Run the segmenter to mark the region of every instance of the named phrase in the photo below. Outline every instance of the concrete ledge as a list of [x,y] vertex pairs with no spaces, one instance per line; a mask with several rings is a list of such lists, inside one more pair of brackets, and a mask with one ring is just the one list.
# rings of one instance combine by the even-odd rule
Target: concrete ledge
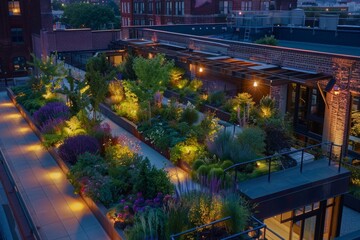
[[[98,220],[104,229],[111,239],[116,240],[121,240],[125,238],[120,236],[123,235],[114,228],[113,224],[106,216],[107,209],[103,205],[99,203],[95,203],[92,199],[81,194],[80,195],[90,209]],[[21,105],[17,103],[16,98],[14,94],[11,89],[7,88],[7,93],[9,97],[13,103],[19,111],[25,120],[26,120],[30,127],[39,138],[42,143],[44,139],[39,130],[35,124],[31,116]],[[57,153],[56,149],[52,147],[48,149],[49,152],[55,160],[64,173],[66,174],[69,172],[69,168]]]

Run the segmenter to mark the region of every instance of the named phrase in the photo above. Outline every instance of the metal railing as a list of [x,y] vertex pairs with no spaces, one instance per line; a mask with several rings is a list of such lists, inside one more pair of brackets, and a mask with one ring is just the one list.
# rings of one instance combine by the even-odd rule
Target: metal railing
[[[276,237],[280,240],[285,240],[281,236],[272,230],[268,228],[265,224],[253,216],[251,216],[249,220],[248,227],[248,229],[238,233],[228,236],[220,238],[222,240],[237,239],[239,239],[239,237],[247,237],[250,239],[266,239],[266,235],[268,230],[272,235]],[[223,218],[204,225],[187,230],[180,233],[174,234],[170,236],[171,240],[175,240],[180,237],[185,237],[186,235],[195,234],[195,239],[204,239],[200,231],[210,228],[210,235],[211,233],[212,228],[213,230],[214,225],[225,222],[226,221],[231,219],[230,215],[227,217]]]
[[[268,165],[267,167],[267,171],[266,175],[269,183],[271,180],[271,174],[273,171],[272,164],[276,161],[281,157],[288,157],[293,154],[301,152],[300,165],[300,173],[304,172],[303,171],[304,160],[304,156],[307,150],[311,150],[315,148],[319,149],[324,152],[324,147],[328,147],[327,152],[321,156],[328,158],[328,165],[330,166],[332,161],[337,162],[335,160],[336,157],[338,159],[338,173],[340,173],[343,156],[343,145],[334,144],[333,142],[325,142],[309,146],[299,149],[278,153],[272,155],[248,161],[235,164],[225,169],[224,170],[224,179],[226,179],[226,175],[229,171],[233,170],[235,171],[233,183],[233,188],[236,189],[238,178],[238,169],[245,167],[249,164],[255,164],[258,162],[264,162]],[[339,156],[335,157],[334,151],[334,147],[340,147]]]
[[15,195],[21,207],[21,209],[25,217],[32,234],[35,239],[41,239],[40,235],[28,210],[27,206],[22,197],[19,191],[13,176],[11,172],[10,167],[6,161],[6,160],[1,148],[0,151],[0,160],[1,164],[3,164],[5,172],[15,191]]
[[174,240],[182,236],[185,236],[191,234],[195,234],[197,238],[195,239],[202,239],[201,236],[201,231],[206,229],[210,228],[210,234],[212,230],[213,232],[214,226],[214,225],[225,222],[226,221],[231,219],[231,217],[229,216],[212,222],[208,224],[203,225],[196,227],[193,228],[176,234],[174,234],[170,236],[171,240]]

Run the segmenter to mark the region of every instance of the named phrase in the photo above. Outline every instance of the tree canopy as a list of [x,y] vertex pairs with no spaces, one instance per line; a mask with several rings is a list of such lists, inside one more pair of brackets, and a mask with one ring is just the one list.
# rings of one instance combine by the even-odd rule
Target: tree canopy
[[134,61],[133,68],[135,72],[138,79],[136,82],[131,82],[132,87],[132,91],[138,96],[140,100],[145,101],[149,101],[154,97],[155,93],[159,91],[163,91],[166,87],[170,78],[170,74],[171,70],[174,66],[173,61],[166,61],[164,55],[159,54],[151,59],[147,59],[140,57],[135,58]]
[[90,28],[95,30],[102,29],[117,28],[119,27],[119,23],[116,19],[113,9],[111,7],[104,5],[97,5],[81,3],[75,3],[66,6],[62,19],[62,22],[69,25],[74,28]]

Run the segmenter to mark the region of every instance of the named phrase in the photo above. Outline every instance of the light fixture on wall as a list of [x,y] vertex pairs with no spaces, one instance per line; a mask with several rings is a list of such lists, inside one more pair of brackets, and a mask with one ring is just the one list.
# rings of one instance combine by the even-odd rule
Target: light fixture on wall
[[333,88],[333,91],[334,95],[339,95],[340,93],[340,87],[339,86],[335,84]]
[[258,82],[256,81],[254,81],[253,86],[256,87],[258,86]]
[[201,73],[205,70],[201,67],[199,69],[200,74]]

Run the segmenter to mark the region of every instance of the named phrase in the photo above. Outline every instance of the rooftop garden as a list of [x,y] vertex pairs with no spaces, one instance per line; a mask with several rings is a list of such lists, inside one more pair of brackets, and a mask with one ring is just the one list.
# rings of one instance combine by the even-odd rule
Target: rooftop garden
[[[76,192],[88,197],[108,208],[108,217],[116,226],[124,231],[127,239],[169,239],[170,235],[190,228],[209,223],[218,219],[231,216],[231,220],[217,226],[217,233],[223,236],[236,233],[246,228],[250,214],[250,207],[241,197],[228,193],[224,190],[206,188],[199,190],[177,191],[165,170],[155,168],[148,159],[139,154],[139,146],[123,135],[114,136],[109,125],[103,122],[98,108],[103,101],[110,102],[116,110],[119,103],[118,109],[124,109],[126,116],[137,123],[147,137],[152,139],[158,148],[170,152],[174,162],[178,162],[185,156],[189,169],[202,155],[207,159],[206,141],[214,138],[219,126],[210,114],[200,121],[192,106],[182,108],[175,103],[163,106],[161,102],[162,83],[157,85],[155,76],[164,76],[162,81],[167,82],[168,74],[173,65],[161,56],[154,58],[151,67],[142,72],[143,76],[151,76],[150,71],[159,68],[160,70],[154,71],[153,82],[129,81],[114,81],[115,70],[106,63],[105,56],[101,56],[88,61],[85,81],[79,81],[67,75],[62,64],[55,64],[53,57],[42,61],[34,58],[33,66],[39,71],[27,85],[12,88],[17,100],[32,116],[34,122],[42,134],[44,146],[54,148],[69,168],[68,177]],[[155,140],[154,136],[165,128],[168,132],[167,140]],[[134,61],[141,69],[147,65],[149,60],[139,58]],[[220,176],[213,170],[206,174],[210,176]],[[219,161],[214,169],[224,168]],[[175,127],[182,124],[182,129]],[[130,112],[136,110],[136,115]],[[205,230],[202,234],[207,235]]]
[[[92,58],[87,62],[85,80],[78,80],[66,75],[64,67],[51,58],[42,61],[34,58],[33,66],[39,71],[27,85],[13,88],[17,100],[32,116],[43,137],[44,146],[54,148],[69,168],[68,177],[77,192],[92,199],[108,208],[107,216],[118,228],[124,230],[127,239],[169,239],[170,235],[231,216],[230,220],[217,225],[216,232],[220,236],[226,236],[246,230],[252,208],[239,196],[229,192],[234,173],[241,181],[267,174],[270,163],[272,172],[298,165],[296,161],[289,157],[278,156],[270,161],[266,160],[253,161],[291,148],[293,141],[289,120],[278,113],[274,100],[269,96],[264,96],[257,105],[250,94],[242,93],[230,98],[219,92],[209,94],[202,92],[202,82],[197,79],[189,80],[185,78],[183,70],[175,67],[173,63],[160,54],[150,59],[129,55],[124,63],[117,69],[108,64],[104,55]],[[133,122],[147,144],[169,158],[169,160],[189,173],[193,181],[199,183],[201,188],[189,186],[184,190],[180,185],[185,183],[172,182],[164,169],[155,168],[148,159],[140,154],[138,145],[124,135],[114,136],[109,125],[104,122],[100,110],[103,102],[119,116]],[[206,103],[229,112],[232,129],[224,127],[226,123],[220,122],[213,112],[200,112],[200,106]],[[179,93],[180,98],[165,98],[163,92],[169,89]],[[223,171],[236,164],[245,164],[228,174]],[[181,103],[181,97],[188,97],[191,101]],[[209,234],[205,230],[201,233],[204,238]],[[117,79],[119,71],[125,79]]]

